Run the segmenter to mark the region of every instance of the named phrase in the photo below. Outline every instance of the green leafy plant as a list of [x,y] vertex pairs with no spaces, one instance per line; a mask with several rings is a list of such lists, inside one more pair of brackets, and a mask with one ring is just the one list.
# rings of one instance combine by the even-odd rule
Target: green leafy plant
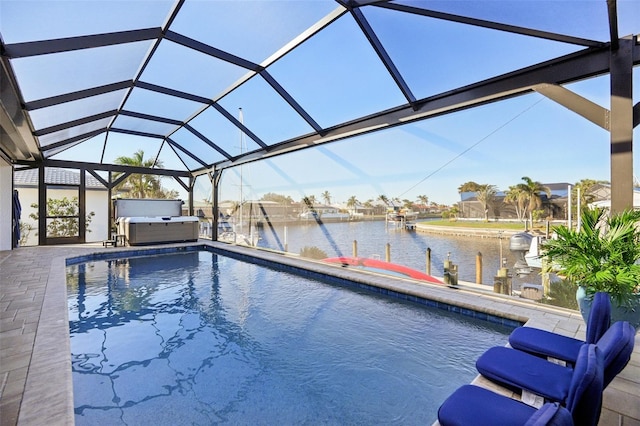
[[21,221],[19,225],[20,233],[19,247],[20,246],[24,246],[27,242],[31,233],[35,228],[33,225]]
[[587,295],[590,296],[597,292],[608,292],[612,300],[620,306],[631,306],[633,300],[640,291],[640,229],[637,224],[640,219],[640,211],[627,210],[610,216],[605,208],[585,209],[581,215],[582,227],[578,230],[570,229],[565,226],[554,228],[558,238],[546,240],[541,247],[547,258],[547,271],[555,271],[577,285],[584,287]]
[[[79,204],[78,197],[67,198],[67,196],[59,199],[51,198],[47,199],[47,216],[52,217],[47,223],[47,237],[68,237],[77,235],[79,227],[79,222],[77,217]],[[92,211],[87,214],[85,220],[86,232],[91,232],[89,226],[95,213]],[[39,217],[37,213],[32,213],[29,215],[33,220],[38,221]],[[38,210],[38,203],[32,203],[31,207]]]

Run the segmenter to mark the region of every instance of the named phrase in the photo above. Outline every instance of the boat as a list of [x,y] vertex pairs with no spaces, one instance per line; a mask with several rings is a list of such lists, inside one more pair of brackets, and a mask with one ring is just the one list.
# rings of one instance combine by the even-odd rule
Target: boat
[[304,212],[299,215],[299,218],[303,220],[318,220],[319,218],[319,214],[315,211],[314,211],[309,210]]
[[257,246],[260,238],[259,233],[255,230],[253,225],[249,224],[250,231],[248,235],[242,232],[243,226],[243,222],[236,222],[234,217],[220,215],[218,223],[218,241],[235,244],[245,245],[255,247]]
[[[218,241],[234,244],[256,247],[260,239],[259,233],[256,229],[256,223],[252,223],[253,214],[252,211],[254,203],[244,199],[243,188],[243,166],[239,165],[239,201],[231,210],[230,208],[226,215],[220,212],[218,222]],[[240,154],[245,151],[244,132],[240,128]],[[242,108],[239,108],[239,122],[244,125]],[[249,214],[244,213],[245,204],[249,204]],[[246,233],[245,228],[248,228],[248,234]],[[248,223],[244,221],[248,219]]]
[[299,218],[303,220],[311,220],[316,221],[320,220],[325,222],[336,221],[346,221],[350,220],[350,214],[341,212],[335,208],[321,207],[317,207],[312,210],[308,210],[300,214]]
[[394,207],[389,209],[387,212],[387,220],[391,222],[400,222],[405,223],[414,220],[418,217],[418,212],[415,212],[409,209],[403,208]]
[[528,265],[533,268],[542,269],[542,258],[540,250],[542,244],[545,238],[541,236],[533,236],[530,247],[525,255],[525,259]]
[[351,218],[349,213],[342,213],[336,210],[332,210],[334,211],[322,211],[320,214],[320,219],[324,221],[347,221]]
[[526,275],[531,273],[535,269],[542,269],[542,257],[540,252],[540,248],[543,241],[544,237],[531,234],[527,232],[520,232],[510,237],[509,248],[516,258],[516,262],[514,265],[514,269],[518,275]]
[[445,285],[442,281],[432,276],[417,270],[401,265],[372,258],[356,257],[335,257],[323,259],[323,262],[342,265],[344,267],[351,267],[371,272],[376,272],[410,278],[424,281],[432,283]]

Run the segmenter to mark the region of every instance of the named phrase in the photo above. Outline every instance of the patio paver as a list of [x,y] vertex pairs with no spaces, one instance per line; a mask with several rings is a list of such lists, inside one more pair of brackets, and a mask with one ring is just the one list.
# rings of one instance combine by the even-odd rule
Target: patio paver
[[[74,423],[73,403],[67,310],[66,305],[65,258],[113,250],[140,250],[140,247],[117,249],[88,244],[72,246],[26,247],[0,253],[0,424],[4,426],[23,425],[70,425]],[[545,328],[561,334],[584,338],[584,323],[578,313],[488,292],[482,294],[462,287],[457,290],[434,286],[425,286],[386,277],[368,277],[364,280],[361,274],[327,265],[309,263],[290,256],[216,243],[200,242],[240,253],[248,253],[262,258],[317,272],[331,272],[380,286],[407,290],[415,294],[476,310],[501,314],[510,319],[529,319],[527,325]],[[605,392],[600,425],[640,425],[640,333],[637,333],[635,349],[629,365],[610,385]],[[487,383],[478,377],[473,383],[480,384]]]

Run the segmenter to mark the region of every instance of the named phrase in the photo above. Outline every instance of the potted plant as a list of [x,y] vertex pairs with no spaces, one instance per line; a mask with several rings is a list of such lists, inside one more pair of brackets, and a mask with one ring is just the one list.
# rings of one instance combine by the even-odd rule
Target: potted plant
[[606,208],[584,209],[581,215],[581,226],[579,230],[570,229],[565,226],[559,226],[554,229],[557,237],[545,241],[541,246],[546,259],[545,272],[553,271],[569,280],[577,286],[577,298],[583,318],[587,318],[591,300],[596,292],[609,292],[613,307],[612,320],[629,320],[637,329],[640,324],[640,211],[628,210],[610,215]]

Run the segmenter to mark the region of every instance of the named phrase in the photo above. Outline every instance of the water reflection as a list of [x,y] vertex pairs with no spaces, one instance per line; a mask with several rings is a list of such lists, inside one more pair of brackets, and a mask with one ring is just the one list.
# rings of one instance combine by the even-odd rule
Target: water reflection
[[490,346],[505,344],[509,328],[356,290],[342,288],[205,252],[188,252],[178,254],[135,258],[71,266],[69,272],[68,297],[76,421],[77,425],[90,424],[369,424],[378,423],[425,424],[434,420],[438,405],[457,387],[475,377],[474,359]]
[[[431,274],[440,278],[443,274],[444,262],[449,254],[452,261],[459,265],[459,280],[472,282],[476,282],[476,259],[478,252],[482,254],[483,266],[482,283],[493,287],[494,277],[501,266],[501,253],[506,262],[506,266],[511,269],[516,260],[509,250],[509,241],[507,237],[500,239],[437,235],[418,232],[412,232],[385,226],[384,221],[364,221],[360,222],[344,222],[287,226],[286,232],[288,252],[299,253],[304,246],[315,246],[326,252],[329,257],[352,255],[353,240],[358,243],[358,255],[362,257],[377,257],[384,260],[386,243],[391,245],[391,261],[422,271],[426,270],[426,256],[427,248],[431,248]],[[284,239],[285,227],[281,225],[275,225],[266,232],[262,231],[259,246],[281,251]],[[521,277],[513,276],[514,289],[519,289],[522,283],[541,283],[541,276],[535,271],[530,275]]]
[[[114,419],[119,418],[123,424],[140,424],[141,419],[157,417],[157,410],[166,410],[166,405],[187,398],[194,411],[188,415],[189,423],[210,424],[223,421],[227,413],[234,411],[239,396],[232,391],[222,396],[211,390],[219,369],[239,368],[237,385],[241,389],[244,383],[251,383],[260,372],[259,362],[250,356],[258,350],[239,350],[243,346],[254,345],[237,324],[226,319],[226,308],[221,304],[216,254],[207,254],[213,261],[199,265],[199,252],[170,255],[144,257],[77,265],[77,282],[69,296],[71,338],[76,420],[76,424],[113,424]],[[185,420],[183,413],[168,423],[179,424]],[[195,285],[203,280],[212,282],[210,286]],[[210,401],[212,393],[216,395],[215,404]]]

